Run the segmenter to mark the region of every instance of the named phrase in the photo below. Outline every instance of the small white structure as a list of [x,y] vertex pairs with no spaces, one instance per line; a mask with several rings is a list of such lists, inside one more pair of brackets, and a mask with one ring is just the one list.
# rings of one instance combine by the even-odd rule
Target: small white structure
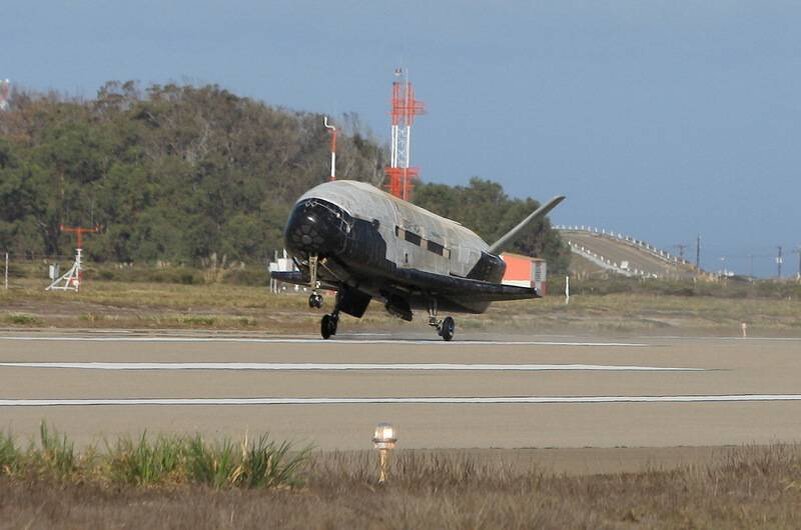
[[[63,290],[61,291],[73,290],[77,292],[79,290],[82,278],[82,249],[77,247],[75,260],[68,272],[54,280],[45,290]],[[51,278],[58,274],[58,265],[50,265]]]
[[[283,251],[283,257],[279,257],[278,251],[275,252],[274,261],[269,263],[268,268],[270,273],[274,271],[281,272],[291,272],[300,270],[295,265],[293,259],[288,257],[285,248]],[[281,282],[270,277],[270,289],[272,293],[277,293],[281,292]],[[295,286],[295,290],[299,290],[299,286]]]

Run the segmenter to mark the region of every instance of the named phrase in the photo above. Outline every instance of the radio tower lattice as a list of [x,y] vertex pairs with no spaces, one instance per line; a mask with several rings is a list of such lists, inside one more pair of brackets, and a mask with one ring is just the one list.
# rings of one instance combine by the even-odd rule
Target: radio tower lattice
[[397,79],[393,83],[392,89],[391,128],[391,156],[390,167],[385,169],[388,180],[386,187],[391,194],[404,200],[409,200],[414,186],[414,180],[419,177],[419,169],[410,167],[411,151],[411,129],[415,116],[425,113],[425,108],[423,102],[415,99],[413,87],[407,76],[407,72],[400,68],[395,70],[396,79],[403,76],[403,80]]

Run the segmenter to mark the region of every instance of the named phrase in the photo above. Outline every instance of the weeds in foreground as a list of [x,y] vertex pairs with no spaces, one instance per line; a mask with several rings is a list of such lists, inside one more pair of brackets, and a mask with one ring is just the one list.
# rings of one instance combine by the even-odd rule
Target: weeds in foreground
[[189,437],[171,436],[148,437],[147,432],[136,438],[122,437],[113,442],[106,442],[105,452],[97,452],[92,446],[81,453],[76,452],[73,442],[42,422],[38,444],[32,442],[26,451],[19,450],[11,433],[0,434],[0,474],[12,477],[66,480],[72,479],[81,480],[91,479],[98,482],[135,486],[150,486],[185,483],[206,485],[215,489],[234,488],[296,488],[305,483],[305,468],[310,458],[310,447],[295,451],[289,442],[274,442],[264,434],[251,443],[246,436],[239,445],[226,438],[217,442],[207,442],[199,435]]
[[9,475],[14,473],[19,462],[20,456],[13,437],[10,433],[0,433],[0,475]]
[[35,316],[22,313],[8,313],[5,317],[4,321],[8,324],[24,326],[32,326],[37,325],[42,323],[41,319]]
[[149,486],[167,481],[170,476],[176,472],[181,462],[181,440],[162,436],[156,437],[152,442],[147,438],[147,434],[143,433],[136,443],[131,437],[120,437],[113,446],[107,445],[107,461],[109,473],[109,477],[113,482],[134,485]]
[[55,430],[49,428],[43,421],[40,425],[40,448],[30,448],[28,455],[29,459],[41,474],[48,474],[61,479],[67,478],[77,471],[77,461],[73,443],[69,441],[65,434],[61,435]]
[[[386,529],[423,528],[583,528],[604,529],[741,528],[798,529],[801,518],[801,445],[777,445],[723,449],[706,463],[681,466],[668,470],[646,469],[640,472],[573,476],[549,474],[517,457],[513,451],[483,457],[461,451],[399,451],[393,458],[388,482],[380,487],[376,483],[376,452],[316,453],[302,472],[307,484],[302,491],[276,492],[279,487],[254,488],[246,478],[247,461],[266,463],[268,459],[248,457],[241,447],[248,447],[265,456],[270,442],[207,445],[195,438],[167,438],[167,444],[192,444],[206,477],[219,477],[219,488],[194,486],[167,482],[168,488],[112,487],[101,481],[71,481],[54,483],[49,477],[0,478],[1,526],[43,528],[191,528],[195,530],[218,528],[377,528]],[[131,442],[132,450],[147,443],[147,437]],[[253,469],[270,469],[254,462]],[[229,487],[235,481],[242,489]]]

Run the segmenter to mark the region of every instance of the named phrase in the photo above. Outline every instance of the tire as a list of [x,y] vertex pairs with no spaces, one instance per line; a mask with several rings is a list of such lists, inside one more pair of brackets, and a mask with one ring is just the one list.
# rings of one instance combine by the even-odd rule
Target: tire
[[337,325],[336,321],[331,315],[327,314],[322,317],[321,324],[321,335],[323,339],[328,339],[336,333],[336,329]]
[[318,294],[314,294],[310,295],[308,303],[310,308],[318,309],[322,307],[322,296]]
[[447,316],[442,322],[439,333],[442,338],[446,341],[451,341],[454,335],[455,329],[455,323],[453,317]]

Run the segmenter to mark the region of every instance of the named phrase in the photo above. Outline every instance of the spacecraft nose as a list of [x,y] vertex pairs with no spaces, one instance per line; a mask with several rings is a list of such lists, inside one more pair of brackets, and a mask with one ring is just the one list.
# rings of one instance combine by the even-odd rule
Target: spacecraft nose
[[323,256],[336,254],[344,249],[347,236],[350,230],[349,216],[339,207],[328,202],[317,199],[308,199],[297,204],[290,215],[285,232],[285,243],[288,250],[305,255],[316,254]]

